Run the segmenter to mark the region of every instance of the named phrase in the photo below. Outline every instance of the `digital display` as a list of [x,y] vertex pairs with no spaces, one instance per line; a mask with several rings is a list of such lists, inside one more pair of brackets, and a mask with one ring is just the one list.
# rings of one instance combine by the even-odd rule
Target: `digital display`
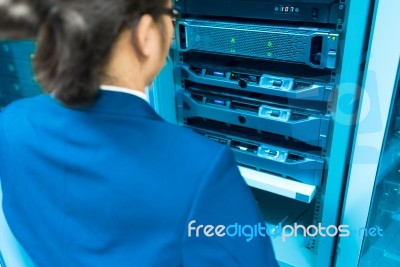
[[275,7],[275,11],[277,12],[286,13],[299,13],[300,11],[301,10],[297,7],[289,5],[282,5],[278,7]]

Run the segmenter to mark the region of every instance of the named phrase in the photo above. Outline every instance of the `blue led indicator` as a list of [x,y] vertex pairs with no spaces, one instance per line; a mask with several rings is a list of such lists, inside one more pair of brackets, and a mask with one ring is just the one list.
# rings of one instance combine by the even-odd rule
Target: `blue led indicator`
[[225,73],[221,72],[214,71],[213,74],[214,76],[225,77]]
[[214,99],[214,104],[223,105],[225,105],[225,101],[216,99]]

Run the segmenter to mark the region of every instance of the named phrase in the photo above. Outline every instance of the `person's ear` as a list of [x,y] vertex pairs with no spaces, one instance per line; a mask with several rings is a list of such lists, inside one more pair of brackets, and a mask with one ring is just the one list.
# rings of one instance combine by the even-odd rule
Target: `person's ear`
[[134,32],[133,33],[134,43],[138,53],[145,57],[148,57],[152,53],[154,48],[152,43],[153,41],[154,27],[153,23],[154,23],[153,19],[150,15],[146,14],[140,18],[140,19]]

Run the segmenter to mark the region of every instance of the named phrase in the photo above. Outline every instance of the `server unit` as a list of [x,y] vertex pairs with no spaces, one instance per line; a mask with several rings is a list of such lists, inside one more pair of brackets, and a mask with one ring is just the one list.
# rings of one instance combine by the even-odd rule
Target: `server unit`
[[191,119],[187,121],[187,126],[206,137],[229,147],[233,150],[237,161],[243,166],[263,172],[274,173],[280,176],[307,184],[320,186],[324,168],[324,160],[320,155],[319,151],[307,146],[295,144],[290,145],[273,135],[266,133],[258,134],[252,129],[226,125],[220,122],[201,119]]
[[179,50],[184,52],[190,50],[229,55],[234,56],[240,56],[263,59],[306,64],[312,67],[319,68],[326,68],[335,69],[336,57],[339,36],[336,32],[329,29],[305,27],[273,26],[266,26],[262,24],[256,24],[225,22],[207,20],[191,19],[185,19],[178,22],[179,36]]
[[301,77],[280,76],[279,74],[274,74],[270,71],[260,71],[249,69],[238,69],[231,67],[208,65],[198,63],[183,64],[178,67],[181,72],[181,78],[194,83],[226,88],[257,94],[262,94],[284,98],[294,102],[297,100],[310,101],[317,101],[323,103],[327,103],[331,97],[331,95],[334,84],[328,82],[323,80],[322,81]]
[[281,20],[305,22],[340,24],[343,22],[344,14],[344,1],[334,0],[264,0],[252,1],[230,0],[180,0],[176,2],[176,7],[184,14],[198,16],[204,16],[225,17],[243,19],[258,19]]
[[203,118],[223,122],[230,125],[242,126],[262,132],[267,132],[283,136],[315,146],[325,148],[329,125],[330,117],[322,114],[315,113],[305,110],[297,109],[278,105],[272,102],[261,101],[257,99],[251,99],[230,94],[212,91],[208,89],[203,90],[194,88],[177,92],[177,104],[178,120],[184,122],[191,118]]

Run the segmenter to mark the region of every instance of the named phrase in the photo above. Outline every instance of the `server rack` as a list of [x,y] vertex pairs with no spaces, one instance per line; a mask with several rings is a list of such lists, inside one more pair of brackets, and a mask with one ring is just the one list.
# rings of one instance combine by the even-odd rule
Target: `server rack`
[[[330,15],[334,7],[337,11],[335,20],[327,19],[320,21],[297,17],[276,17],[278,13],[266,15],[262,18],[258,14],[246,17],[243,9],[239,12],[229,9],[231,16],[222,13],[221,9],[215,8],[208,13],[204,11],[206,5],[199,6],[199,1],[176,1],[176,5],[183,13],[176,26],[175,36],[168,63],[150,91],[156,109],[166,120],[191,129],[215,141],[228,146],[233,150],[243,176],[251,187],[265,214],[266,222],[272,224],[291,224],[295,222],[306,224],[339,225],[341,201],[348,163],[348,152],[352,141],[350,137],[354,126],[353,120],[357,113],[357,103],[349,101],[348,96],[356,97],[360,92],[361,88],[359,79],[365,54],[365,43],[368,38],[369,17],[371,9],[369,1],[298,1],[308,5],[320,4],[329,6]],[[331,266],[335,252],[335,238],[330,236],[310,238],[299,237],[283,242],[275,238],[272,239],[277,258],[281,266]],[[282,5],[291,5],[284,1],[263,1]],[[240,5],[245,1],[233,1],[232,5]],[[213,1],[213,5],[223,5],[221,1]],[[278,209],[269,203],[280,203]]]

